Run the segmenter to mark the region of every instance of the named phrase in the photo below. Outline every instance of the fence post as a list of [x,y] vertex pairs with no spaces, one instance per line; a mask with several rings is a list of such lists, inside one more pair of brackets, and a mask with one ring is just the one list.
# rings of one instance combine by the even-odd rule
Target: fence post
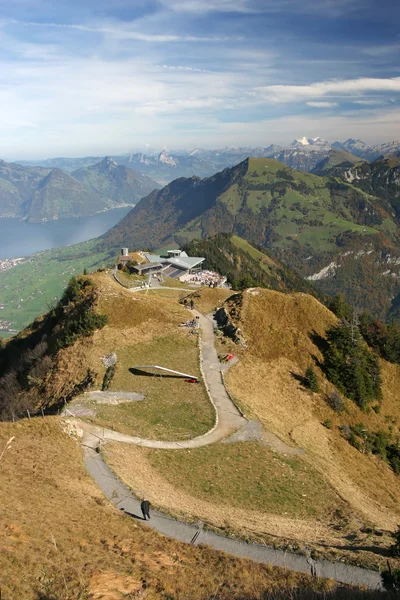
[[[41,407],[41,413],[43,418],[44,418],[44,414],[43,407]],[[1,597],[0,599],[1,600]]]
[[28,418],[30,419],[31,417],[29,409],[27,409]]

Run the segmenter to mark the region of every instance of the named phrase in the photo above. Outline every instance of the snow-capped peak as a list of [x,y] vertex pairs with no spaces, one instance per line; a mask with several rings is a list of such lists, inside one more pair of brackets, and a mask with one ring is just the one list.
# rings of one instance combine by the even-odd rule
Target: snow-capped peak
[[329,146],[329,145],[326,141],[319,137],[312,138],[308,138],[305,136],[301,137],[303,138],[295,139],[291,144],[291,146],[324,146]]
[[305,146],[310,144],[309,140],[304,136],[302,138],[294,140],[295,141],[291,144],[294,145],[303,145]]
[[172,157],[168,154],[166,150],[161,150],[163,151],[159,154],[158,161],[165,164],[172,166],[176,166],[176,163]]

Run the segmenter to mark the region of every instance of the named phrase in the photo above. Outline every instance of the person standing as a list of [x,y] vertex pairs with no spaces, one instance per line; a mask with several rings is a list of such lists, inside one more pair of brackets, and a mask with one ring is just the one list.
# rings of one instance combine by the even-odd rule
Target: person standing
[[141,509],[143,516],[143,520],[146,520],[146,518],[150,519],[150,507],[151,505],[149,501],[144,499],[141,503]]

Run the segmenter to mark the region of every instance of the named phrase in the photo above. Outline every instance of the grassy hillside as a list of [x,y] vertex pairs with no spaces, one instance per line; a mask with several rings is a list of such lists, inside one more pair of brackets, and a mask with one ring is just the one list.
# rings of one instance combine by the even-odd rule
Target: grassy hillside
[[367,161],[341,149],[335,148],[329,152],[328,156],[319,162],[312,171],[314,174],[323,175],[334,175],[336,169],[342,170],[343,169],[350,168],[356,165],[359,165]]
[[[397,220],[389,203],[340,179],[319,176],[294,170],[272,159],[255,159],[251,158],[231,169],[227,169],[204,181],[194,178],[176,180],[158,192],[154,192],[140,202],[123,220],[100,239],[100,248],[127,246],[137,248],[148,246],[156,248],[171,244],[184,244],[192,240],[228,232],[238,235],[254,245],[271,249],[275,255],[304,276],[314,277],[317,285],[329,276],[329,291],[336,293],[340,291],[347,293],[341,281],[323,271],[332,263],[337,267],[341,266],[341,259],[353,254],[356,261],[351,264],[350,275],[357,284],[352,288],[356,297],[350,300],[374,311],[381,318],[385,318],[392,298],[397,292],[397,277],[387,278],[387,252],[397,276],[396,261],[400,256]],[[385,290],[383,301],[369,291],[369,282],[371,278],[378,282]]]
[[270,251],[261,247],[257,248],[242,238],[231,234],[218,234],[211,238],[192,240],[183,247],[189,255],[205,257],[203,268],[214,270],[226,276],[235,289],[241,289],[254,286],[259,286],[282,291],[303,291],[312,295],[319,296],[319,292],[308,282],[301,277],[292,269],[274,257]]
[[[400,380],[400,366],[382,362],[383,398],[379,410],[361,411],[354,402],[344,398],[341,411],[333,410],[330,398],[334,388],[318,365],[322,358],[321,350],[326,330],[337,322],[337,318],[314,298],[303,293],[288,294],[257,288],[230,297],[225,304],[235,325],[239,327],[246,343],[245,349],[224,337],[219,341],[221,355],[232,351],[240,360],[225,376],[229,392],[248,417],[262,424],[265,437],[229,444],[220,443],[203,449],[182,450],[173,454],[119,444],[108,445],[104,454],[116,472],[135,490],[145,490],[155,504],[178,515],[190,515],[222,530],[294,548],[313,548],[315,552],[332,557],[341,557],[352,562],[384,566],[391,540],[390,532],[395,530],[400,517],[400,498],[398,478],[388,463],[381,458],[349,443],[343,432],[351,428],[385,433],[395,438],[399,435],[400,407],[396,396]],[[314,365],[322,392],[314,394],[304,387],[304,374],[310,364]]]
[[93,240],[69,247],[49,250],[27,257],[26,261],[8,270],[0,272],[0,286],[1,290],[0,301],[4,306],[0,314],[0,322],[11,322],[10,329],[18,331],[30,324],[38,316],[47,312],[49,306],[58,300],[66,286],[71,276],[82,273],[85,269],[89,272],[115,261],[115,253],[99,252],[96,248],[97,243]]
[[[314,297],[304,293],[286,294],[256,287],[235,295],[228,291],[208,288],[195,293],[196,308],[205,314],[223,304],[241,333],[246,345],[237,345],[219,333],[217,350],[221,356],[230,351],[240,359],[225,376],[229,392],[248,418],[259,422],[258,435],[228,444],[220,442],[208,448],[176,451],[172,454],[118,445],[107,446],[104,457],[133,489],[147,495],[152,503],[178,515],[199,519],[219,529],[297,549],[313,548],[317,553],[368,564],[382,565],[400,516],[398,476],[383,458],[362,450],[362,440],[351,444],[343,431],[379,432],[398,437],[400,410],[397,396],[400,379],[400,366],[382,362],[383,398],[376,411],[362,412],[355,403],[343,397],[341,411],[334,410],[330,399],[333,388],[319,367],[326,330],[338,319]],[[155,364],[178,369],[184,364],[197,374],[198,352],[196,337],[180,325],[189,314],[179,302],[185,292],[163,289],[132,293],[118,285],[108,273],[96,273],[71,284],[57,308],[9,343],[0,353],[0,405],[4,419],[25,408],[60,406],[66,401],[87,411],[83,419],[128,433],[159,439],[186,439],[210,429],[215,421],[212,407],[201,385],[191,387],[183,379],[151,377],[140,371],[140,364]],[[118,359],[114,374],[108,372],[109,390],[144,393],[143,401],[102,405],[83,395],[85,390],[101,390],[107,372],[101,358],[114,352]],[[304,387],[304,373],[312,363],[319,380],[321,393],[312,393]]]
[[4,447],[6,441],[15,436],[10,449],[2,458],[0,472],[2,550],[0,554],[1,586],[4,599],[45,600],[97,599],[120,600],[131,598],[192,600],[207,600],[212,597],[216,600],[251,600],[269,593],[277,598],[295,590],[309,594],[324,587],[323,583],[313,581],[308,577],[230,557],[203,547],[194,547],[170,540],[141,525],[112,506],[99,491],[84,468],[81,451],[74,439],[63,432],[63,426],[58,418],[50,417],[12,424],[0,423],[0,448]]
[[[389,217],[376,201],[349,186],[314,175],[293,170],[272,159],[249,159],[232,169],[228,169],[200,183],[198,179],[178,180],[162,190],[147,197],[116,226],[103,236],[104,244],[125,245],[132,247],[143,245],[161,246],[170,237],[177,239],[192,239],[220,232],[233,231],[253,243],[274,247],[304,249],[308,246],[318,252],[334,250],[336,246],[336,238],[345,232],[354,233],[362,236],[378,233],[384,219]],[[360,202],[365,210],[360,211]]]

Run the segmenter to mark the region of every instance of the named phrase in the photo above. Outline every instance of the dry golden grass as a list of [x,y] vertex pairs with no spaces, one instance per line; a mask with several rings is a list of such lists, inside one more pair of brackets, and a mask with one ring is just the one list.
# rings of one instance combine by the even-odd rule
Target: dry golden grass
[[[200,377],[199,356],[197,337],[189,336],[187,328],[181,328],[168,335],[155,337],[150,341],[117,348],[118,365],[109,391],[137,392],[145,394],[145,400],[115,405],[95,405],[96,417],[89,420],[105,427],[111,427],[123,433],[153,439],[179,440],[188,439],[206,433],[215,423],[215,412],[203,385],[188,384],[184,378],[148,369],[139,370],[132,373],[130,369],[144,365],[159,365]],[[78,398],[76,403],[92,405],[90,400]]]
[[[144,490],[154,505],[182,517],[200,518],[215,527],[232,530],[245,537],[266,533],[298,542],[314,543],[325,534],[325,521],[333,523],[335,510],[344,506],[341,502],[317,474],[313,481],[313,469],[301,464],[298,458],[281,460],[279,456],[254,443],[230,445],[219,444],[202,449],[177,451],[173,453],[152,450],[113,442],[106,445],[105,459],[124,482],[138,493]],[[311,495],[318,490],[323,497],[320,502]],[[317,519],[309,518],[312,512],[317,513]],[[309,501],[301,495],[307,491]],[[336,542],[340,542],[339,535]]]
[[185,310],[179,303],[145,292],[134,294],[126,290],[115,282],[109,275],[102,273],[96,273],[91,276],[99,291],[98,311],[107,315],[108,319],[108,324],[89,338],[81,338],[74,345],[59,352],[57,368],[52,372],[46,383],[46,395],[50,397],[67,395],[74,385],[84,379],[89,369],[96,374],[95,386],[100,387],[105,370],[100,358],[111,352],[115,352],[120,348],[142,342],[151,341],[154,337],[166,335],[176,331],[179,324],[187,318]]
[[[347,402],[347,412],[339,416],[330,409],[321,394],[311,394],[303,390],[293,374],[302,375],[314,357],[321,358],[318,347],[313,343],[310,336],[315,332],[320,336],[337,319],[315,299],[303,294],[286,295],[265,290],[255,290],[244,293],[239,319],[240,326],[248,345],[247,350],[241,352],[241,362],[230,370],[226,378],[229,389],[245,408],[285,441],[294,443],[306,451],[305,460],[316,467],[349,505],[355,516],[380,528],[390,530],[395,528],[400,516],[400,488],[398,479],[387,465],[375,457],[361,454],[342,439],[337,426],[344,423],[351,424],[365,422],[372,429],[388,429],[384,415],[399,416],[400,406],[396,399],[398,392],[400,367],[383,363],[384,395],[381,414],[364,415],[352,402]],[[327,392],[332,389],[319,370],[322,391]],[[328,419],[332,421],[333,429],[326,429],[321,423]]]
[[[383,363],[384,396],[381,413],[364,415],[353,402],[347,401],[347,411],[341,415],[334,413],[324,399],[324,394],[313,394],[303,389],[294,375],[302,375],[309,364],[322,357],[312,338],[315,334],[322,337],[326,329],[336,322],[336,317],[315,299],[304,294],[286,295],[266,290],[251,290],[244,293],[241,303],[236,298],[230,303],[233,315],[247,342],[247,350],[234,346],[241,360],[226,375],[229,390],[249,417],[258,419],[287,444],[305,449],[305,454],[297,458],[308,469],[324,479],[331,496],[332,515],[323,521],[309,517],[300,523],[294,511],[276,503],[275,512],[269,507],[251,512],[251,517],[236,504],[235,498],[205,496],[200,486],[204,480],[204,470],[192,456],[181,463],[177,478],[174,458],[164,462],[161,468],[151,450],[113,446],[108,455],[113,466],[134,489],[150,490],[154,501],[167,509],[201,518],[218,527],[230,527],[245,535],[259,532],[314,544],[321,549],[325,546],[339,547],[342,554],[351,548],[366,561],[382,562],[384,554],[379,555],[379,547],[387,548],[391,542],[389,534],[379,535],[361,532],[363,524],[390,532],[396,528],[400,515],[399,479],[386,464],[374,456],[361,454],[340,436],[338,426],[343,423],[354,424],[364,421],[372,429],[388,429],[386,415],[390,415],[392,423],[399,414],[398,392],[400,367]],[[233,461],[231,471],[221,468],[228,488],[240,476],[236,472],[237,464]],[[210,454],[204,464],[211,465],[218,454],[217,446],[206,449]],[[317,368],[323,392],[327,393],[333,389]],[[130,462],[142,465],[140,470],[127,469]],[[332,421],[332,429],[328,429],[321,424],[328,419]],[[190,483],[198,474],[198,480],[193,488]],[[316,497],[312,500],[324,504],[324,499]],[[257,482],[255,468],[254,480],[249,486]],[[278,462],[281,456],[277,453],[275,457]]]
[[0,581],[3,600],[84,600],[122,600],[126,598],[196,600],[260,599],[266,590],[290,591],[297,587],[307,589],[324,584],[314,582],[308,577],[290,573],[282,569],[274,569],[244,560],[237,560],[209,549],[183,545],[157,534],[122,514],[105,500],[84,469],[81,451],[77,443],[63,433],[58,418],[47,418],[0,425],[0,447],[12,436],[16,436],[11,448],[4,456],[0,466],[0,525],[2,533],[0,544]]
[[203,287],[184,296],[189,299],[193,298],[195,304],[195,308],[205,315],[211,312],[216,308],[220,307],[234,292],[231,290],[216,288]]

